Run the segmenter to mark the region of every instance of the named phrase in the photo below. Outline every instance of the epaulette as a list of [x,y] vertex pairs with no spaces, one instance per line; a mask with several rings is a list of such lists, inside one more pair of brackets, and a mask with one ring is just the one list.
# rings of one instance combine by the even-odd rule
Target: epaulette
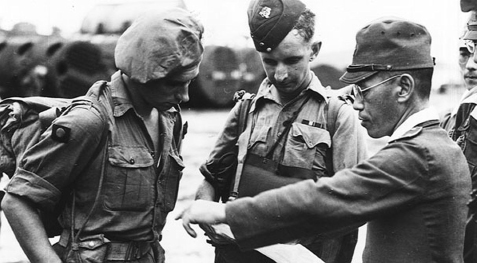
[[346,104],[351,105],[353,104],[354,100],[355,99],[353,95],[349,94],[348,94],[337,95],[338,99],[339,99],[345,102]]
[[247,92],[244,90],[239,90],[234,93],[233,100],[236,104],[239,101],[243,100],[252,99],[252,98],[256,96],[254,95],[256,94]]
[[352,85],[349,85],[339,89],[331,89],[330,85],[326,87],[326,89],[329,93],[328,94],[328,99],[331,97],[336,97],[340,100],[344,102],[349,105],[352,105],[355,99],[354,95],[352,93]]

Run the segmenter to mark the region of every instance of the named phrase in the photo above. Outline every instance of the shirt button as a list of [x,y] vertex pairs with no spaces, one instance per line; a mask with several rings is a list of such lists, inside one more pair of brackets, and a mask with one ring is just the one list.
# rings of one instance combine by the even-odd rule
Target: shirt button
[[130,159],[129,163],[132,164],[136,163],[135,162],[135,160],[134,159]]
[[65,136],[66,132],[63,128],[58,128],[56,131],[56,136],[59,138],[63,138]]
[[90,241],[88,245],[91,249],[92,248],[95,246],[95,242],[94,241]]

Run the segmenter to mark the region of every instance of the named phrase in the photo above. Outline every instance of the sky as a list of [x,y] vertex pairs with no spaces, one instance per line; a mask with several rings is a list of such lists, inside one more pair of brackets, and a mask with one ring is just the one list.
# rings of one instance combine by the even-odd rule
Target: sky
[[[433,39],[431,54],[436,58],[436,63],[451,69],[435,77],[453,81],[458,78],[457,65],[457,57],[458,39],[465,25],[467,14],[460,12],[459,0],[310,0],[302,0],[317,16],[317,38],[323,42],[322,48],[318,60],[327,62],[344,67],[350,63],[355,44],[355,38],[356,32],[370,22],[382,16],[394,16],[414,21],[427,27]],[[112,0],[0,0],[0,28],[9,29],[17,22],[29,22],[37,26],[37,32],[44,34],[49,34],[53,25],[59,28],[66,34],[72,34],[78,31],[85,16],[97,3],[112,2]],[[205,44],[235,46],[252,46],[252,42],[248,36],[248,29],[246,12],[249,0],[183,0],[188,8],[198,14],[205,26]]]

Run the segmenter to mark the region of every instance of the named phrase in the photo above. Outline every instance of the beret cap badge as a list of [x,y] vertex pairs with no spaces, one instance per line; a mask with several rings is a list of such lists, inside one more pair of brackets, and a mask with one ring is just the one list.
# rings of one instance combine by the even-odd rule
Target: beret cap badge
[[270,16],[271,12],[271,8],[266,6],[264,6],[259,13],[260,16],[266,19],[268,19]]

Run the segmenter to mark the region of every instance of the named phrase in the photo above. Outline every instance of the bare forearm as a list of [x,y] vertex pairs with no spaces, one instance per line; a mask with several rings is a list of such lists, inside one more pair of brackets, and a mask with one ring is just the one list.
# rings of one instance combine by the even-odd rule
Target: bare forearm
[[215,195],[215,190],[213,186],[207,180],[203,180],[196,193],[195,199],[198,200],[217,201]]
[[28,200],[7,193],[2,203],[2,207],[6,217],[20,245],[30,261],[33,262],[61,262],[61,261],[52,248],[44,228],[37,211]]

